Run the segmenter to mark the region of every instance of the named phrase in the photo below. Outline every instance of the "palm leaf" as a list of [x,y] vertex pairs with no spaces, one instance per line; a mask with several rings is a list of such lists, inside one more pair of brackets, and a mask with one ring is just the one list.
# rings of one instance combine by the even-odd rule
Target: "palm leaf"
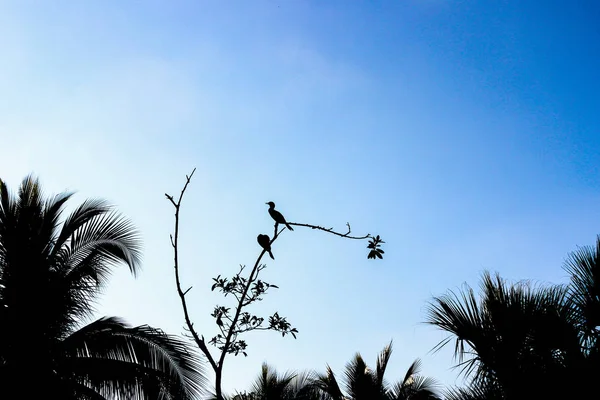
[[406,373],[404,378],[401,383],[402,385],[406,385],[410,384],[411,381],[415,375],[419,374],[421,367],[421,361],[420,359],[416,359],[409,367]]
[[439,385],[434,379],[426,377],[419,376],[421,365],[421,361],[417,358],[409,367],[403,380],[393,385],[390,391],[390,397],[394,400],[431,400],[439,398],[437,391]]
[[261,373],[253,385],[252,390],[253,395],[260,399],[285,399],[289,391],[289,386],[296,374],[289,372],[285,373],[281,376],[277,374],[276,370],[272,368],[265,363],[262,363]]
[[493,385],[480,384],[476,385],[470,385],[465,388],[455,388],[447,389],[444,393],[444,399],[449,400],[505,400],[505,397],[499,388]]
[[110,212],[111,208],[109,204],[106,201],[98,199],[87,199],[76,208],[64,221],[61,229],[56,239],[56,244],[53,252],[52,257],[58,256],[59,252],[64,251],[64,247],[75,232],[88,223],[92,219],[96,217]]
[[330,398],[321,392],[317,383],[318,375],[312,371],[297,372],[289,385],[289,398],[295,400],[325,400]]
[[376,365],[376,376],[375,374],[377,388],[378,387],[385,391],[384,377],[386,368],[391,356],[392,351],[392,347],[393,341],[390,342],[381,352],[378,357]]
[[329,396],[333,400],[343,400],[344,397],[341,389],[333,371],[329,365],[326,365],[326,374],[318,374],[315,380],[315,384],[321,391],[323,393]]
[[54,198],[47,200],[44,206],[43,219],[43,226],[40,235],[45,238],[49,238],[47,246],[44,250],[44,252],[48,257],[55,247],[56,237],[62,213],[64,211],[64,207],[67,201],[72,197],[72,193],[64,193],[54,196]]
[[[426,323],[436,326],[452,335],[439,343],[434,347],[434,351],[438,350],[455,338],[454,357],[462,364],[465,357],[471,354],[470,349],[476,349],[478,344],[483,341],[485,333],[485,327],[482,318],[483,311],[475,297],[474,292],[468,285],[465,285],[465,290],[458,294],[451,291],[446,295],[434,298],[433,302],[428,305],[427,312]],[[463,369],[463,373],[468,373],[474,368],[477,361],[477,357],[467,359]]]
[[16,205],[13,197],[8,187],[2,179],[0,179],[0,229],[3,228],[14,225],[14,218],[16,215]]
[[582,327],[584,343],[589,348],[593,342],[598,340],[599,334],[598,328],[600,325],[600,235],[597,235],[595,246],[585,246],[570,254],[565,262],[564,269],[571,275],[570,284],[570,295],[575,305],[575,310],[578,315],[578,325]]
[[81,383],[71,383],[71,391],[72,397],[76,399],[89,400],[109,400],[95,390]]
[[359,400],[373,399],[374,400],[381,395],[379,388],[376,385],[376,379],[373,373],[368,368],[361,355],[357,353],[353,359],[346,365],[344,373],[345,377],[345,384],[347,391],[351,398]]
[[[62,342],[62,349],[69,357],[69,364],[76,373],[85,372],[86,378],[95,388],[117,393],[118,386],[114,387],[115,382],[125,382],[133,393],[141,378],[146,390],[149,384],[143,377],[161,378],[162,389],[186,398],[192,398],[201,392],[201,388],[206,382],[198,356],[188,348],[184,342],[175,337],[169,336],[156,329],[144,326],[130,328],[116,317],[99,319],[74,333]],[[110,368],[99,368],[101,363],[110,364]],[[154,391],[158,388],[150,386]],[[121,371],[120,375],[115,373]]]
[[90,252],[99,251],[108,265],[123,262],[127,264],[134,277],[138,271],[141,258],[141,244],[138,232],[130,222],[115,212],[106,212],[89,219],[86,223],[73,232],[67,251],[63,253],[65,266],[71,271],[79,267],[81,262]]

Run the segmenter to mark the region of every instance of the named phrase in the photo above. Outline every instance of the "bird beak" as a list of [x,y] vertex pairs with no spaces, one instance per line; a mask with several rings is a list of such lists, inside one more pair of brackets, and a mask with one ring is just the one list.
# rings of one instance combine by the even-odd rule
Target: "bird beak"
[[269,204],[267,201],[265,204]]

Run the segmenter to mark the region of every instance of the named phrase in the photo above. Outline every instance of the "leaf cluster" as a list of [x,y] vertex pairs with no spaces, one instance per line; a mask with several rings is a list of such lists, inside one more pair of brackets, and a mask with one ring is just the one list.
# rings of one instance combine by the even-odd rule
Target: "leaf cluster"
[[[245,268],[245,265],[240,265],[240,271],[231,278],[222,278],[220,274],[215,278],[213,278],[213,284],[211,287],[211,291],[217,290],[222,293],[223,293],[224,297],[231,295],[239,301],[245,293],[248,282],[248,278],[246,278],[241,275]],[[269,288],[279,288],[279,286],[254,278],[249,289],[249,292],[243,300],[243,306],[246,306],[257,301],[261,301],[263,299],[263,295],[267,292]],[[267,267],[264,265],[259,265],[258,272]]]
[[[278,311],[268,317],[268,325],[264,324],[265,318],[241,309],[261,300],[270,288],[278,288],[278,286],[259,279],[258,274],[267,266],[259,265],[256,269],[256,274],[251,276],[251,280],[241,275],[246,266],[240,264],[240,270],[231,278],[224,278],[219,275],[213,279],[212,291],[216,290],[223,293],[224,297],[231,295],[237,300],[238,306],[236,310],[219,305],[215,306],[212,315],[220,332],[209,340],[209,343],[221,350],[234,355],[242,354],[247,357],[247,343],[237,337],[241,334],[255,330],[270,330],[278,332],[284,336],[290,333],[295,339],[298,330],[292,327],[285,317],[280,316]],[[230,337],[229,343],[226,348],[228,334]],[[234,313],[238,312],[237,319]]]
[[369,241],[367,248],[370,249],[369,253],[367,257],[369,259],[375,259],[377,258],[382,259],[385,252],[381,249],[381,244],[386,242],[381,239],[379,235],[376,236],[371,238]]

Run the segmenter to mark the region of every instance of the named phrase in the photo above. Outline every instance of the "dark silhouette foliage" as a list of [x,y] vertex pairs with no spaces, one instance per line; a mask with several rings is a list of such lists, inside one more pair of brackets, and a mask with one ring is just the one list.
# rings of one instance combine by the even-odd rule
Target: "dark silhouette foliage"
[[438,345],[437,349],[454,341],[454,351],[459,367],[470,382],[467,388],[449,390],[447,397],[451,399],[499,399],[554,398],[594,398],[598,393],[593,377],[600,373],[599,341],[600,313],[600,235],[594,247],[588,246],[570,254],[565,264],[565,269],[570,275],[570,284],[537,286],[526,280],[511,285],[497,275],[493,276],[487,272],[483,275],[480,300],[475,295],[473,289],[467,286],[461,291],[434,298],[429,308],[427,322],[440,328],[451,335]]
[[140,270],[140,238],[132,225],[102,200],[87,200],[74,209],[61,224],[61,215],[72,193],[64,193],[45,200],[38,180],[30,176],[23,180],[16,195],[10,193],[5,183],[0,179],[0,385],[3,399],[18,398],[102,399],[115,398],[191,399],[199,393],[204,380],[199,359],[180,339],[148,326],[130,327],[117,317],[106,317],[90,322],[98,296],[106,285],[112,269],[124,263],[134,275]]
[[276,370],[264,363],[263,363],[260,374],[255,381],[250,391],[239,393],[230,398],[233,400],[325,400],[326,398],[319,390],[314,382],[316,377],[313,372],[305,372],[299,373],[287,372],[283,374],[278,374]]
[[352,360],[346,365],[343,378],[344,388],[340,386],[339,382],[332,369],[328,366],[325,374],[318,375],[315,384],[325,396],[324,398],[330,400],[436,400],[440,398],[437,392],[437,383],[431,378],[427,378],[419,375],[421,363],[418,359],[412,363],[402,380],[390,385],[386,382],[385,373],[392,351],[392,342],[378,355],[375,371],[369,368],[360,354],[356,354]]
[[385,242],[381,239],[379,235],[375,237],[370,239],[367,248],[370,249],[367,259],[373,259],[377,258],[382,259],[383,257],[384,252],[381,248],[381,244]]

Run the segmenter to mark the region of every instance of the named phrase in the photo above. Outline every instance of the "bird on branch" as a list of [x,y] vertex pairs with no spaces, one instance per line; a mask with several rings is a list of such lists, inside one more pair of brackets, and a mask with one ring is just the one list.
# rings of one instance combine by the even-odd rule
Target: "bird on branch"
[[275,210],[275,203],[273,202],[266,202],[269,206],[269,210],[268,211],[270,215],[275,221],[278,224],[283,224],[291,231],[293,231],[293,229],[288,223],[285,218],[279,211]]
[[270,239],[268,235],[260,234],[257,236],[257,240],[259,244],[264,250],[268,252],[270,257],[274,260],[274,257],[271,251]]

